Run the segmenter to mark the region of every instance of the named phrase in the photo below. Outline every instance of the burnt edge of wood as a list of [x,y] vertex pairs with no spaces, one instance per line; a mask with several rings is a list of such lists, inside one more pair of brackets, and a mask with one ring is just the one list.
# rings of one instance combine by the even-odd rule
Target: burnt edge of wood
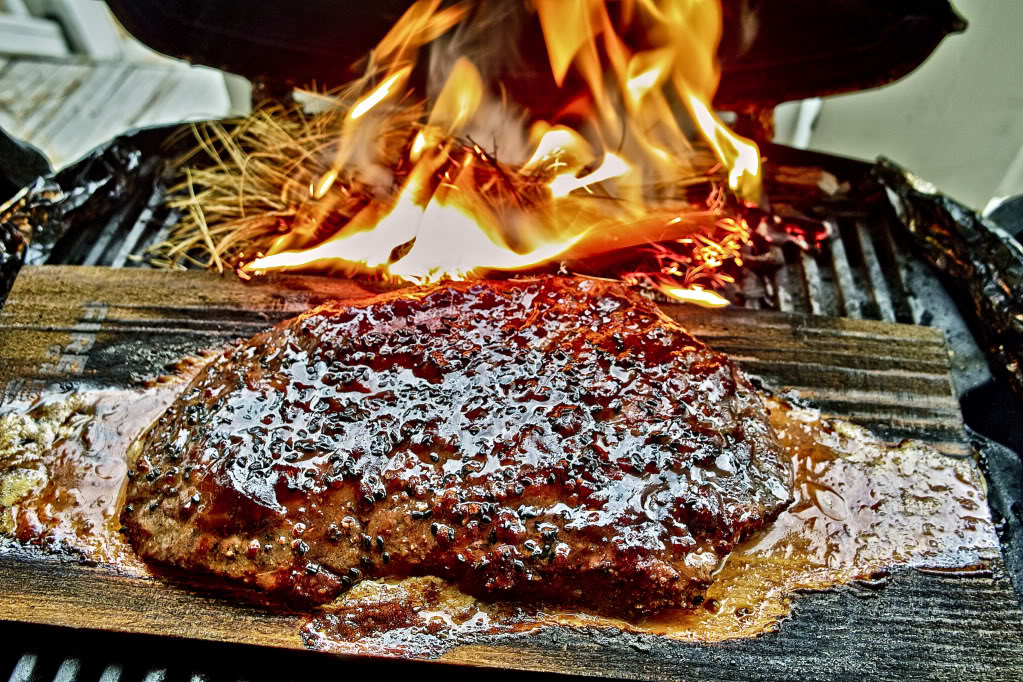
[[[972,577],[905,571],[896,573],[884,588],[851,587],[796,596],[792,617],[774,631],[755,637],[705,646],[603,629],[549,628],[528,634],[488,636],[457,646],[433,661],[463,666],[590,675],[635,679],[726,679],[829,678],[900,680],[908,676],[971,679],[1023,676],[1023,625],[1014,601],[1003,599],[1010,589],[999,566],[992,576]],[[103,568],[4,556],[0,558],[0,581],[5,585],[0,614],[4,620],[64,627],[304,650],[299,631],[303,616],[275,613],[245,603],[191,591],[153,579],[122,576]],[[379,657],[370,653],[355,660]]]
[[[687,644],[658,637],[562,628],[459,645],[438,660],[459,665],[644,679],[814,677],[900,679],[907,677],[1017,677],[1023,674],[1023,620],[999,558],[988,577],[966,577],[906,571],[898,573],[884,589],[874,592],[856,587],[799,596],[792,617],[776,631],[756,638],[711,645]],[[0,385],[7,395],[63,381],[92,386],[127,386],[164,371],[166,362],[246,336],[330,298],[357,298],[373,292],[350,281],[283,275],[245,284],[232,276],[65,266],[24,268],[0,317]],[[970,453],[950,379],[943,337],[939,331],[907,325],[739,310],[709,311],[665,304],[664,311],[775,389],[806,399],[829,414],[876,427],[880,419],[885,438],[920,438],[951,455]],[[150,579],[121,576],[106,567],[0,555],[0,618],[13,621],[299,649],[301,618]]]

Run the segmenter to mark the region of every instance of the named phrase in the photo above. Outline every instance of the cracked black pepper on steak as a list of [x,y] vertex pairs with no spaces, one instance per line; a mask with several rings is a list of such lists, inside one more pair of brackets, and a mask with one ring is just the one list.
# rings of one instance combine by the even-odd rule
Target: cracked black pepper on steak
[[584,606],[608,613],[638,614],[698,602],[722,558],[744,537],[774,517],[790,501],[790,472],[760,401],[747,380],[725,356],[706,347],[646,300],[617,283],[569,277],[494,282],[452,283],[386,294],[357,302],[329,302],[228,350],[204,369],[139,442],[121,521],[143,558],[265,589],[290,603],[323,603],[362,579],[436,574],[476,596]]

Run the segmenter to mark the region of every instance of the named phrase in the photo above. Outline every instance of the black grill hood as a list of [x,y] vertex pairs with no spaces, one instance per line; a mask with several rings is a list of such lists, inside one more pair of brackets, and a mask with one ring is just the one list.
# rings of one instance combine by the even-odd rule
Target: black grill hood
[[[944,0],[723,0],[725,23],[719,54],[723,76],[715,103],[720,109],[767,107],[783,101],[877,87],[904,76],[924,61],[947,35],[965,30],[965,20]],[[119,20],[137,39],[164,54],[235,73],[269,84],[335,86],[350,81],[365,66],[365,56],[412,3],[408,0],[222,0],[200,3],[193,0],[106,0]],[[571,82],[559,92],[551,78],[538,21],[527,9],[527,0],[471,0],[477,20],[492,19],[481,40],[509,46],[511,66],[497,76],[520,101],[528,101],[532,109],[555,111],[573,95]],[[609,1],[612,15],[620,3]]]

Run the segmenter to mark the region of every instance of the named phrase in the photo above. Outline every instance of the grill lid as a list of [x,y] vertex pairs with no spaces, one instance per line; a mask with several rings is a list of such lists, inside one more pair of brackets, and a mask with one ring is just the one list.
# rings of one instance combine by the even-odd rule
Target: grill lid
[[[881,86],[907,74],[923,62],[946,36],[965,30],[966,23],[947,0],[723,0],[724,30],[719,52],[723,76],[715,104],[723,109],[774,105],[778,102]],[[196,3],[191,0],[107,0],[118,19],[135,37],[158,51],[199,64],[211,66],[271,84],[337,86],[348,82],[365,68],[364,57],[411,4],[413,0],[294,0],[286,4],[264,0],[220,0],[214,3]],[[474,20],[485,23],[481,33],[489,48],[499,41],[508,67],[495,76],[539,114],[556,110],[573,95],[571,82],[558,92],[550,72],[539,23],[524,1],[472,0]]]

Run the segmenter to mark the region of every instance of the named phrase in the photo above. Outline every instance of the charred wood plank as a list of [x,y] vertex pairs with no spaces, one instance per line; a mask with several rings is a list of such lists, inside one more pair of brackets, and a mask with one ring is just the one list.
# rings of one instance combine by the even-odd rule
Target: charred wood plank
[[[895,574],[886,589],[870,593],[857,588],[798,596],[792,618],[775,631],[753,639],[708,646],[605,630],[553,628],[524,637],[486,638],[452,648],[440,661],[467,667],[648,679],[747,679],[808,678],[901,680],[912,678],[1012,679],[1023,674],[1023,620],[1001,561],[995,559],[993,576],[965,577],[908,572]],[[0,317],[0,385],[9,396],[37,382],[119,387],[166,371],[165,365],[192,351],[224,345],[327,300],[365,297],[369,286],[331,278],[275,275],[246,282],[202,271],[178,272],[45,265],[24,268]],[[869,425],[889,439],[919,438],[952,455],[969,453],[948,371],[948,359],[941,331],[918,326],[737,309],[718,312],[667,303],[661,309],[773,387],[807,399],[828,413]],[[12,621],[294,649],[303,649],[297,616],[268,612],[231,597],[158,580],[119,575],[106,568],[26,559],[0,556],[0,618]],[[369,658],[349,658],[344,666],[370,666]]]

